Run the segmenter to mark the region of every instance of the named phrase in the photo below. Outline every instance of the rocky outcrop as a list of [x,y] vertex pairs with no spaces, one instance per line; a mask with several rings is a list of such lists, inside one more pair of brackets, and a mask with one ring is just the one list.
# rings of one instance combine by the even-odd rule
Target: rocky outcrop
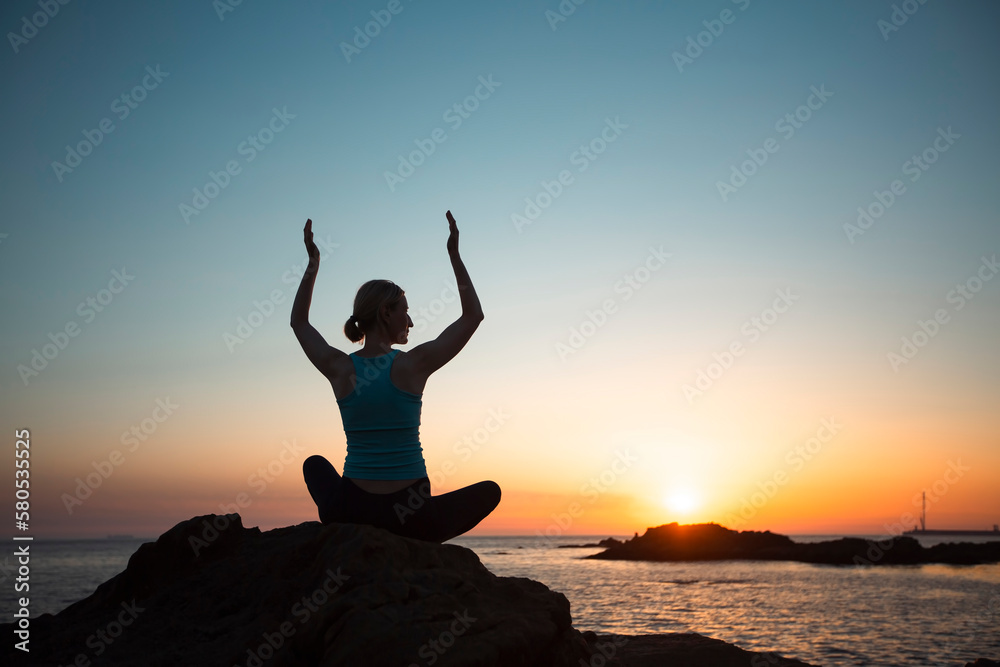
[[[744,650],[720,640],[693,633],[673,633],[669,634],[635,636],[621,635],[602,636],[595,646],[609,655],[616,648],[615,657],[620,658],[623,667],[811,667],[808,663],[786,658],[774,653],[757,653]],[[583,664],[595,667],[601,664],[597,659]]]
[[608,548],[604,551],[587,557],[594,559],[668,561],[751,560],[784,560],[837,565],[886,565],[932,563],[959,564],[1000,563],[1000,541],[977,544],[965,543],[950,543],[924,548],[914,538],[902,536],[873,541],[859,538],[848,538],[812,543],[796,543],[786,536],[764,531],[734,531],[713,523],[686,525],[673,523],[648,529],[644,534]]
[[[94,594],[56,614],[30,619],[30,657],[12,648],[9,640],[0,651],[2,664],[56,665],[275,667],[364,666],[577,666],[677,664],[750,665],[753,654],[716,640],[690,634],[647,637],[604,636],[574,630],[566,597],[531,579],[493,576],[470,549],[403,538],[369,526],[310,522],[266,532],[244,528],[238,514],[202,516],[180,523],[153,543],[143,544],[131,558],[125,571],[98,587]],[[767,664],[797,666],[805,664],[770,656]],[[0,626],[0,633],[12,637],[12,625]]]
[[614,538],[610,537],[601,540],[595,543],[570,544],[566,545],[557,545],[557,548],[561,549],[580,548],[609,548],[622,545],[622,542]]

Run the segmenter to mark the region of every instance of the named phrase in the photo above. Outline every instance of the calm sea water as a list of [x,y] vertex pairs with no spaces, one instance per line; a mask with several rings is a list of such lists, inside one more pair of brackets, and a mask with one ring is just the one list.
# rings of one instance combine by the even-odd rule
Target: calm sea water
[[[831,567],[785,562],[658,563],[581,560],[600,548],[560,549],[556,545],[592,542],[605,537],[505,537],[460,537],[451,542],[472,549],[495,575],[535,578],[569,598],[575,627],[581,630],[635,634],[696,632],[757,651],[774,651],[818,665],[904,665],[909,666],[962,665],[979,657],[1000,658],[1000,565],[956,566]],[[96,586],[123,570],[129,557],[144,540],[35,541],[32,548],[31,614],[54,613],[91,594]],[[0,614],[8,620],[14,607],[13,579],[8,569],[0,570]],[[919,538],[926,546],[952,538]],[[832,536],[794,537],[798,541],[814,541]]]

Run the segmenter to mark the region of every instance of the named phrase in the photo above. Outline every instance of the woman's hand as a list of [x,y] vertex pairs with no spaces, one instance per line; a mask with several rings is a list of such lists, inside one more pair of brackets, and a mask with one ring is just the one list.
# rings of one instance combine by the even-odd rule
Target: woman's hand
[[316,361],[315,353],[309,352],[316,349],[315,341],[310,345],[302,336],[320,336],[309,324],[308,319],[311,297],[320,259],[320,253],[314,241],[311,226],[311,219],[307,219],[304,229],[304,240],[309,258],[307,267],[303,273],[300,285],[293,302],[290,322],[298,337],[301,333],[300,341],[310,358],[321,370],[326,367]]
[[304,231],[304,240],[306,247],[309,261],[307,272],[314,272],[318,270],[320,259],[320,252],[313,239],[313,235],[311,227],[311,219],[307,219]]
[[[458,245],[459,233],[456,222],[449,209],[446,214],[451,232],[447,242],[447,247],[455,274],[463,312],[459,321],[452,325],[462,332],[462,340],[448,358],[457,353],[465,343],[483,318],[483,314],[481,306],[464,263],[459,255]],[[455,335],[450,326],[440,337]]]
[[446,214],[449,223],[450,233],[447,243],[447,248],[449,255],[456,256],[458,255],[458,243],[459,233],[456,222],[449,209]]

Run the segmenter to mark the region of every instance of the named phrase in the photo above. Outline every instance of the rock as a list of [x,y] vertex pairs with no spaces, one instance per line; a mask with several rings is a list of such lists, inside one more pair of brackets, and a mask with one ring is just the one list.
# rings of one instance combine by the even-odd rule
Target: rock
[[[143,544],[130,559],[126,570],[97,588],[94,594],[53,616],[47,613],[31,621],[31,658],[34,665],[69,665],[86,659],[96,665],[207,665],[260,667],[356,665],[576,665],[594,654],[579,632],[572,628],[568,599],[538,582],[526,578],[496,577],[468,549],[398,537],[370,526],[311,522],[265,532],[244,528],[238,514],[197,517],[179,524],[152,543]],[[2,650],[11,658],[21,654],[6,641]],[[5,636],[12,637],[12,625],[4,625]]]
[[626,667],[697,667],[810,667],[807,663],[783,657],[774,653],[759,653],[747,651],[722,641],[694,633],[677,633],[671,634],[633,636],[619,635],[610,635],[599,638],[608,646],[605,651],[610,653],[610,647],[617,648],[617,655]]
[[967,564],[1000,562],[1000,542],[944,544],[925,549],[914,538],[903,536],[874,541],[857,538],[846,538],[814,543],[795,543],[789,537],[765,531],[734,531],[714,523],[686,525],[673,523],[649,529],[644,534],[608,548],[603,552],[585,557],[594,559],[670,561],[743,560],[785,560],[824,564],[855,565],[881,565],[930,563]]
[[[403,538],[370,526],[311,522],[264,532],[243,527],[239,514],[199,516],[181,523],[133,554],[125,571],[99,586],[93,594],[55,615],[45,614],[30,621],[30,658],[33,665],[101,666],[216,665],[227,667],[440,666],[638,667],[645,665],[750,665],[755,655],[760,664],[798,666],[804,663],[747,651],[701,635],[601,636],[572,628],[568,599],[531,579],[493,576],[470,549]],[[0,650],[2,664],[15,664],[26,656],[7,642]],[[6,624],[0,631],[12,638],[13,624]]]
[[609,537],[601,540],[596,543],[568,544],[569,545],[558,545],[555,547],[559,549],[582,548],[597,548],[595,547],[609,548],[613,546],[621,546],[622,542],[614,538]]

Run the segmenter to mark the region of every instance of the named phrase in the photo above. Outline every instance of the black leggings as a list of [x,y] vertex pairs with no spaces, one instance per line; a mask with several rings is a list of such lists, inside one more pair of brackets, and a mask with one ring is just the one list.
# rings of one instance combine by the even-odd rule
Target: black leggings
[[425,477],[398,491],[384,494],[366,492],[352,482],[350,478],[341,477],[323,456],[313,455],[303,463],[303,472],[310,494],[317,505],[321,523],[351,523],[372,525],[402,536],[440,543],[458,536],[472,529],[500,503],[501,488],[493,481],[484,481],[438,496],[431,496],[429,478]]

